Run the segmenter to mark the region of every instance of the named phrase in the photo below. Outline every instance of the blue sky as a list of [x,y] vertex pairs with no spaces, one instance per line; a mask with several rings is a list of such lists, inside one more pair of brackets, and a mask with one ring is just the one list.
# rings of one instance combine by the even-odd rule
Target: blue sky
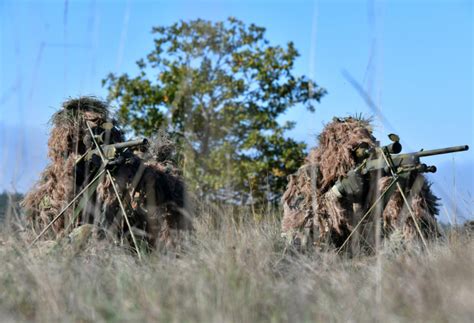
[[[105,97],[106,93],[100,82],[109,72],[136,74],[135,62],[152,49],[151,26],[168,25],[180,19],[186,20],[196,18],[219,20],[234,16],[248,23],[252,22],[267,28],[267,38],[274,44],[284,44],[292,40],[301,55],[296,63],[295,73],[309,75],[329,91],[313,115],[298,106],[281,119],[297,120],[297,127],[289,134],[314,146],[315,136],[332,117],[358,113],[373,114],[342,74],[344,69],[366,89],[400,137],[406,151],[467,144],[474,148],[473,83],[473,6],[471,1],[361,1],[88,1],[0,1],[0,146],[0,189],[16,189],[24,192],[34,181],[47,162],[46,151],[49,118],[65,98],[83,95]],[[456,209],[465,208],[472,217],[474,187],[473,180],[474,152],[429,158],[426,162],[438,165],[439,172],[431,176],[435,189],[443,198],[449,213],[454,207],[448,201],[454,197],[457,201]],[[376,120],[378,137],[383,142],[391,129]]]

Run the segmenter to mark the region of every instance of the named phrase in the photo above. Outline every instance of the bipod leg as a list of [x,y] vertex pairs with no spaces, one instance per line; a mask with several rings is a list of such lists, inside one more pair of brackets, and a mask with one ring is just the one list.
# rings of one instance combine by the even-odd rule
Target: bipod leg
[[[134,234],[126,212],[125,208],[121,199],[117,188],[114,181],[113,177],[108,169],[105,169],[108,177],[110,181],[117,199],[122,213],[131,235],[134,246],[137,252],[138,257],[141,262],[142,259],[141,254]],[[94,134],[88,122],[86,121],[87,126],[92,139],[98,151],[102,161],[106,168],[107,161],[104,155],[100,146],[97,142],[95,138]]]
[[361,224],[372,211],[384,197],[394,184],[398,183],[398,176],[394,176],[392,181],[390,184],[382,193],[376,200],[363,216],[359,221],[357,224],[343,243],[337,250],[336,253],[339,254],[344,247]]
[[[421,229],[412,209],[410,205],[400,184],[397,181],[397,187],[408,210],[410,215],[411,216],[414,223],[417,231],[419,235],[426,250],[428,250],[428,247],[425,239],[421,231]],[[390,169],[391,172],[393,176],[396,175],[396,174],[393,163],[390,156],[387,156],[385,151],[382,151],[382,155],[384,158],[387,165]]]
[[77,194],[72,201],[70,201],[66,207],[62,209],[60,213],[42,230],[34,240],[30,243],[29,248],[31,248],[44,234],[65,212],[68,208],[74,204],[80,196],[86,192],[88,188],[94,184],[104,173],[106,170],[105,168],[100,171],[98,175],[96,175],[92,181],[88,183],[88,185]]
[[427,251],[428,251],[428,248],[427,243],[421,231],[421,229],[417,220],[415,217],[414,212],[409,203],[407,198],[406,198],[405,194],[402,189],[400,184],[398,183],[397,182],[397,187],[400,192],[400,193],[409,212],[413,220],[417,231],[423,243],[423,244]]

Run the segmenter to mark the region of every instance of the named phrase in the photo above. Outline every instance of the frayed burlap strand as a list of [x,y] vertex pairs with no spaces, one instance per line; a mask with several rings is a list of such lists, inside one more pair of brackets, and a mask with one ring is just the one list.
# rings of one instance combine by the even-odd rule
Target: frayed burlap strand
[[[360,201],[353,203],[338,197],[331,191],[331,187],[357,165],[357,161],[354,150],[362,144],[368,147],[376,147],[377,143],[372,134],[372,127],[368,119],[350,117],[342,119],[335,118],[332,122],[326,125],[318,138],[318,146],[311,150],[303,165],[298,172],[290,176],[287,189],[282,198],[284,214],[282,221],[282,235],[292,242],[298,245],[310,244],[325,248],[336,248],[341,246],[348,237],[362,216],[370,207],[375,200],[391,182],[391,177],[383,177],[376,181],[376,186],[374,190]],[[421,227],[423,234],[427,237],[433,237],[438,235],[438,231],[435,216],[438,212],[437,205],[437,199],[430,190],[430,186],[422,175],[411,177],[406,185],[409,189],[407,195],[415,216]],[[388,237],[390,233],[396,230],[403,232],[404,239],[409,240],[417,239],[417,233],[413,220],[404,204],[400,193],[396,190],[390,197],[380,216],[382,223],[381,238]],[[373,249],[375,229],[373,215],[362,227],[360,240],[369,244],[368,249]]]
[[[102,132],[105,124],[114,126],[107,133],[106,143],[120,142],[125,140],[123,133],[117,128],[115,120],[111,119],[107,103],[88,96],[66,101],[61,109],[52,118],[52,128],[48,146],[51,163],[45,169],[36,185],[29,191],[22,203],[27,212],[30,227],[37,232],[46,226],[74,197],[92,178],[89,173],[95,167],[87,162],[75,163],[92,145],[87,128],[86,121],[96,132]],[[185,214],[185,194],[184,183],[180,173],[169,157],[174,148],[172,141],[167,138],[166,142],[160,143],[154,142],[151,149],[130,154],[125,162],[111,169],[117,187],[136,235],[141,237],[151,246],[161,243],[168,245],[173,244],[174,231],[190,228],[190,223]],[[109,178],[104,176],[85,206],[74,220],[74,208],[69,208],[65,213],[54,225],[45,237],[54,238],[67,234],[75,228],[87,223],[97,225],[101,231],[116,239],[127,240],[129,233],[124,223],[117,199]],[[80,198],[75,206],[79,205]]]

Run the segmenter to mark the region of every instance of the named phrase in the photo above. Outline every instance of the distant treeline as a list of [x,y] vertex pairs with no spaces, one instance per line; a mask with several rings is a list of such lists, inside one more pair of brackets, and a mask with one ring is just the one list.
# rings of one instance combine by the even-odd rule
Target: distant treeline
[[9,207],[18,207],[18,203],[23,199],[23,194],[19,193],[10,193],[3,191],[0,195],[0,222],[3,221],[8,211]]

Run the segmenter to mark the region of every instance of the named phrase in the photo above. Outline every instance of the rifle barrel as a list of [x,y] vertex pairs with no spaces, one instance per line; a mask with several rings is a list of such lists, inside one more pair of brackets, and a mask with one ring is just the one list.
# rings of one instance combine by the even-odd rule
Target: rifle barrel
[[414,154],[419,157],[423,157],[437,155],[451,153],[457,152],[466,151],[470,148],[469,147],[468,145],[463,145],[459,146],[456,146],[438,149],[429,150],[425,150],[418,152]]
[[140,139],[130,141],[122,142],[110,145],[117,149],[122,149],[132,147],[145,145],[148,143],[148,139],[144,138]]

